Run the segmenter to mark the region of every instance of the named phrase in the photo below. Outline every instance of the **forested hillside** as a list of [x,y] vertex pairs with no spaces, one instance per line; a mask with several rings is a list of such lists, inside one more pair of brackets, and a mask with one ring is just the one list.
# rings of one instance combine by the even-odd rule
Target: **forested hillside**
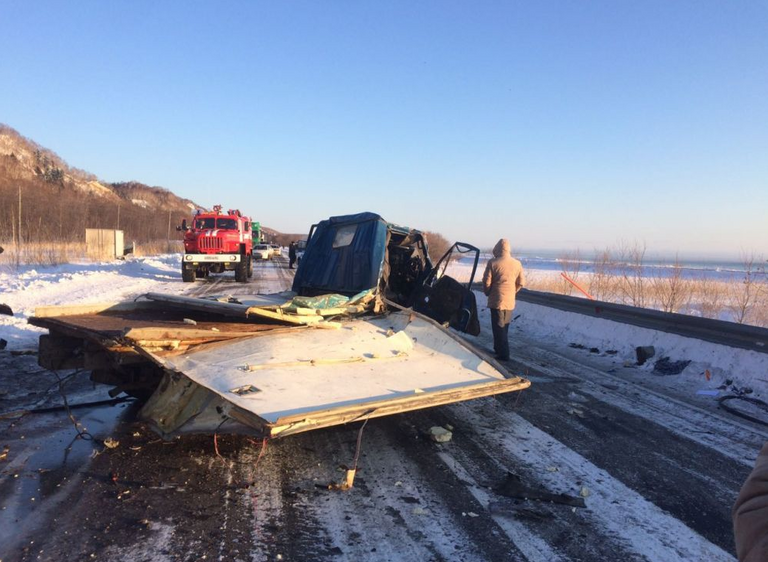
[[176,237],[175,226],[199,206],[189,200],[178,197],[166,189],[148,186],[137,182],[113,183],[100,182],[94,175],[70,166],[56,154],[21,135],[10,127],[0,124],[0,243],[25,242],[44,242],[53,241],[74,242],[83,241],[85,228],[119,228],[125,231],[126,240],[141,242],[166,238],[170,229],[172,239]]

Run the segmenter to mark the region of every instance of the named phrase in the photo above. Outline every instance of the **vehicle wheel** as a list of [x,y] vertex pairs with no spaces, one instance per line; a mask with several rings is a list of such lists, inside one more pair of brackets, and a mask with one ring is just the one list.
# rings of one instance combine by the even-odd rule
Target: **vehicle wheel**
[[253,263],[252,256],[248,256],[247,259],[248,260],[247,275],[248,279],[253,277]]
[[195,271],[194,269],[186,268],[183,264],[182,267],[182,278],[183,282],[194,282],[195,278]]
[[195,276],[197,279],[206,278],[208,275],[208,271],[205,269],[200,268],[200,269],[195,270]]
[[241,261],[236,264],[235,269],[235,278],[236,282],[244,283],[247,282],[248,274],[248,256],[241,256]]

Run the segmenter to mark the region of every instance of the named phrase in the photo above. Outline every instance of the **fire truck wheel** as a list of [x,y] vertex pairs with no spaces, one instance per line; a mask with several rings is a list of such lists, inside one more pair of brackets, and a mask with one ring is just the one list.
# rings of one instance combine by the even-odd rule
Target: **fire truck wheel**
[[182,265],[182,278],[183,282],[194,282],[195,278],[195,271],[196,270],[187,268]]
[[248,274],[248,269],[247,256],[242,256],[241,261],[236,264],[235,269],[235,278],[236,282],[244,283],[247,282]]
[[252,279],[253,275],[253,265],[252,256],[248,256],[247,259],[248,263],[247,272],[247,277]]

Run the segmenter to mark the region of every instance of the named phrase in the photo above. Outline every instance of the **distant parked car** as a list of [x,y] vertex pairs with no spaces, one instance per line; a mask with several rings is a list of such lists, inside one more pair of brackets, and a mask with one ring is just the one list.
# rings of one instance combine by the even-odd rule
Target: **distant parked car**
[[270,246],[266,244],[259,244],[253,247],[253,257],[256,259],[265,260],[269,260],[272,255],[272,250]]
[[270,246],[272,251],[272,257],[281,257],[281,248],[279,245],[275,244],[271,244]]

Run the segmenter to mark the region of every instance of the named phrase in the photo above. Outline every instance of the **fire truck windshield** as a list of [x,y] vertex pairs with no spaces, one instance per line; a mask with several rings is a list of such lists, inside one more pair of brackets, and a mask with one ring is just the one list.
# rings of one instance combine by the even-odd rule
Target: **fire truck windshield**
[[198,230],[210,229],[219,228],[217,229],[232,230],[237,229],[237,222],[235,219],[227,218],[220,218],[216,219],[212,217],[206,218],[199,218],[195,220],[194,228]]
[[216,228],[223,229],[233,230],[237,229],[237,222],[235,219],[227,218],[218,218],[216,221]]
[[200,218],[195,220],[194,228],[199,230],[206,229],[213,229],[215,226],[215,218]]

